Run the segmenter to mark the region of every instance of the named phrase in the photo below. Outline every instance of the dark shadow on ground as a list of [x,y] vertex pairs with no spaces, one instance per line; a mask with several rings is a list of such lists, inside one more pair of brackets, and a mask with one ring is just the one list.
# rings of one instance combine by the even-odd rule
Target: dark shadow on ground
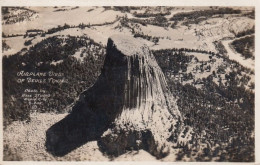
[[46,150],[50,153],[55,156],[63,156],[90,141],[98,140],[105,130],[108,128],[109,124],[105,113],[100,113],[95,105],[98,100],[96,97],[100,97],[94,93],[98,93],[96,85],[82,93],[79,100],[72,109],[72,112],[63,119],[51,126],[46,132],[46,140],[45,144]]
[[[90,141],[99,140],[104,131],[106,131],[111,124],[119,113],[121,113],[122,106],[122,96],[114,94],[115,93],[113,86],[117,86],[117,84],[104,84],[104,77],[100,76],[99,78],[93,86],[81,94],[79,100],[72,109],[72,111],[70,114],[60,121],[51,126],[46,132],[46,140],[45,144],[46,150],[50,153],[55,156],[63,156]],[[121,91],[118,93],[122,93]],[[115,82],[118,83],[118,81]]]
[[60,121],[49,128],[46,132],[46,141],[45,145],[48,152],[55,156],[63,156],[67,154],[77,148],[81,146],[90,141],[96,140],[100,139],[99,138],[107,128],[108,124],[103,122],[105,120],[103,120],[99,117],[97,118],[95,114],[90,112],[89,111],[85,112],[79,110],[73,112]]
[[132,100],[125,103],[124,96],[125,91],[125,86],[127,79],[127,71],[128,67],[127,62],[123,55],[119,51],[112,47],[113,45],[111,40],[110,39],[108,45],[112,45],[108,49],[107,54],[101,74],[98,79],[93,86],[81,94],[79,100],[73,108],[72,113],[67,116],[63,119],[52,126],[46,131],[46,141],[45,145],[48,152],[55,156],[63,156],[67,154],[77,148],[90,141],[99,140],[103,132],[107,130],[118,115],[121,114],[123,108],[125,104],[129,104],[134,101]]

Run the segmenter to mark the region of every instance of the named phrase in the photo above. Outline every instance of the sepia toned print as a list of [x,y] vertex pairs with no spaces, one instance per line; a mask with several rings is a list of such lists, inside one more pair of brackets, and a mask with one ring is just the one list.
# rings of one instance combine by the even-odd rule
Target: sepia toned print
[[216,6],[200,7],[170,7],[122,6],[84,7],[80,6],[70,7],[52,6],[54,7],[2,7],[3,120],[3,161],[168,161],[172,162],[179,161],[251,162],[255,161],[255,38],[255,7],[220,7]]

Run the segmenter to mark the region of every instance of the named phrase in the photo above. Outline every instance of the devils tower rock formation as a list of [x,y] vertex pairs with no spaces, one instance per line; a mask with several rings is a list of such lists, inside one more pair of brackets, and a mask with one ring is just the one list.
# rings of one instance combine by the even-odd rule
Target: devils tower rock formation
[[[168,89],[166,81],[161,69],[158,65],[153,55],[147,46],[142,42],[133,38],[120,35],[116,35],[108,39],[107,52],[103,69],[96,83],[89,89],[81,94],[79,102],[74,108],[70,116],[69,116],[52,127],[47,132],[47,138],[49,149],[54,145],[61,147],[57,139],[68,136],[63,133],[57,128],[65,127],[70,130],[63,131],[81,135],[77,138],[87,135],[92,135],[82,140],[82,142],[96,138],[101,150],[109,155],[116,156],[124,153],[129,150],[136,150],[143,149],[159,158],[166,156],[172,144],[176,143],[182,126],[182,117],[177,107],[175,99]],[[85,127],[82,129],[75,129],[75,127]],[[73,141],[66,138],[67,143]],[[69,123],[69,126],[65,126],[65,123]],[[55,134],[59,136],[50,137]]]
[[168,148],[167,140],[172,136],[177,137],[178,130],[181,125],[181,116],[176,105],[175,100],[168,90],[167,84],[164,76],[154,57],[148,47],[141,42],[124,36],[113,36],[108,41],[107,54],[102,75],[107,78],[106,82],[115,81],[115,84],[110,87],[113,89],[114,97],[118,97],[122,99],[115,99],[115,101],[119,101],[120,107],[117,112],[119,112],[112,124],[113,126],[104,133],[101,139],[101,144],[105,147],[107,152],[114,154],[121,154],[127,149],[138,149],[143,148],[159,158],[167,152]]

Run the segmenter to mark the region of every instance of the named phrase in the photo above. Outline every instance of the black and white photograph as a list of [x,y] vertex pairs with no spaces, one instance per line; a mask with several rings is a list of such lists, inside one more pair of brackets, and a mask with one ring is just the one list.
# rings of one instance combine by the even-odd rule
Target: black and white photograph
[[166,162],[255,162],[255,58],[255,6],[60,6],[28,6],[1,6],[2,22],[2,87],[3,161],[76,161],[100,162],[137,161]]

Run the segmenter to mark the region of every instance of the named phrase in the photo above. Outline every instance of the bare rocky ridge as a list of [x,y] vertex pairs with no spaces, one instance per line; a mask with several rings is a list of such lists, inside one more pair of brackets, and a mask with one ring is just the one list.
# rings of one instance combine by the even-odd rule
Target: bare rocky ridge
[[[55,155],[62,155],[66,154],[65,150],[71,150],[90,140],[97,139],[101,150],[105,153],[112,156],[118,156],[124,153],[128,150],[136,150],[143,149],[147,151],[158,158],[161,158],[167,155],[172,144],[176,144],[182,128],[182,118],[176,104],[175,99],[170,93],[164,76],[153,55],[147,46],[140,41],[131,39],[124,35],[117,35],[109,38],[107,46],[107,54],[102,72],[96,83],[89,89],[81,94],[79,102],[75,106],[71,114],[61,121],[50,128],[47,132],[47,137],[46,146],[49,151],[57,154]],[[64,144],[75,142],[77,140],[77,145],[71,144],[64,148]]]

